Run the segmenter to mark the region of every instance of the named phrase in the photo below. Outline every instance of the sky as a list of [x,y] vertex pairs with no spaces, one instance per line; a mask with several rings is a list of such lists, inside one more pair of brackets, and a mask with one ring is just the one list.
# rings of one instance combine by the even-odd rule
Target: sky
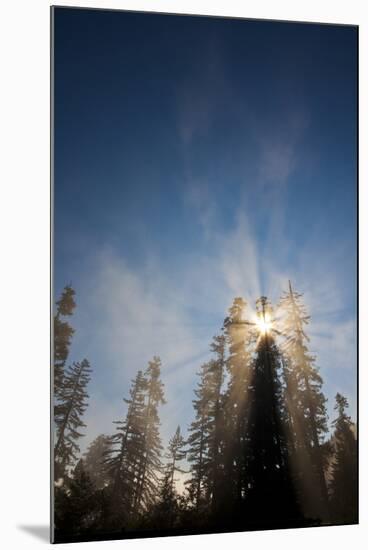
[[266,294],[275,305],[290,279],[295,289],[302,293],[312,319],[308,328],[310,346],[323,379],[330,421],[334,420],[334,396],[338,391],[349,397],[351,418],[356,419],[357,175],[357,29],[351,26],[342,26],[56,8],[54,23],[54,288],[56,300],[65,285],[71,282],[76,292],[77,306],[71,322],[75,330],[69,360],[88,358],[93,368],[83,450],[97,434],[114,432],[112,421],[125,416],[126,408],[122,400],[128,393],[131,379],[155,355],[160,355],[167,402],[160,411],[164,444],[180,424],[184,434],[193,417],[192,399],[200,365],[209,357],[209,346],[213,336],[218,333],[234,297],[243,296],[253,309],[257,297]]

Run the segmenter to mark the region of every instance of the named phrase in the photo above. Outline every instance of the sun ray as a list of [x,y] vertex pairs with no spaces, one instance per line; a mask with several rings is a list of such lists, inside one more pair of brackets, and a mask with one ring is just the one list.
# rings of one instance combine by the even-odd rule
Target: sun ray
[[272,330],[272,323],[266,316],[265,318],[261,317],[257,319],[256,324],[257,327],[260,332],[260,333],[264,335]]

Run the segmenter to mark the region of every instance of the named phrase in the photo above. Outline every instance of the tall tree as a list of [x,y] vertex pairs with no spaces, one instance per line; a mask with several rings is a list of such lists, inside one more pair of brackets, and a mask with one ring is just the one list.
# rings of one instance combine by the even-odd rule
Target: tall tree
[[230,308],[228,317],[224,320],[224,331],[229,352],[226,361],[226,366],[229,378],[227,390],[224,399],[224,418],[226,434],[225,447],[225,469],[226,483],[228,494],[225,500],[229,499],[234,501],[236,507],[241,502],[245,475],[244,448],[245,442],[244,435],[247,431],[248,407],[249,402],[247,393],[250,380],[251,345],[253,338],[251,324],[246,319],[247,304],[242,298],[237,297]]
[[334,445],[335,449],[332,470],[332,478],[330,487],[332,504],[333,520],[339,523],[356,523],[358,520],[358,486],[357,463],[357,444],[353,430],[354,425],[347,413],[348,403],[347,399],[337,392],[335,409],[338,414],[337,418],[333,421],[334,431]]
[[111,510],[106,515],[108,523],[107,527],[115,527],[123,525],[128,521],[132,508],[137,489],[138,464],[144,449],[143,433],[144,429],[145,399],[147,387],[147,378],[139,370],[130,388],[130,397],[123,401],[129,406],[124,420],[114,421],[117,427],[115,434],[110,437],[108,449],[104,452],[104,466],[105,474],[110,480],[107,495]]
[[186,473],[179,464],[185,458],[186,454],[184,450],[185,442],[180,432],[180,427],[179,425],[174,435],[170,440],[165,457],[167,461],[162,478],[160,481],[158,496],[156,502],[148,509],[148,513],[144,520],[145,526],[163,529],[163,528],[170,529],[178,525],[181,506],[181,500],[175,486],[175,472]]
[[248,520],[255,525],[276,525],[282,521],[286,524],[300,520],[299,511],[294,493],[288,457],[288,450],[285,431],[285,419],[282,395],[281,374],[281,355],[275,342],[272,332],[272,322],[270,305],[266,297],[261,297],[257,302],[257,308],[260,319],[260,331],[254,359],[251,365],[251,377],[248,394],[249,410],[249,418],[245,451],[246,473],[245,501]]
[[109,437],[102,434],[92,441],[84,455],[84,467],[97,489],[102,489],[109,484],[109,478],[104,468],[104,457],[109,448]]
[[190,465],[191,477],[187,482],[187,489],[193,502],[197,508],[201,506],[214,513],[218,511],[218,505],[224,489],[224,480],[223,471],[224,461],[223,457],[224,421],[222,395],[222,389],[224,378],[225,364],[225,335],[214,336],[210,349],[214,357],[202,366],[200,372],[200,381],[195,393],[196,398],[193,402],[196,416],[189,429],[188,449],[188,461]]
[[222,388],[223,386],[226,366],[225,353],[226,339],[224,335],[218,335],[214,337],[210,347],[211,351],[214,355],[213,359],[209,362],[206,383],[207,387],[208,399],[207,413],[208,417],[207,429],[208,433],[207,440],[208,451],[207,452],[206,485],[207,493],[211,501],[211,512],[216,515],[220,512],[220,505],[224,492],[224,442],[225,438]]
[[58,400],[61,392],[65,365],[69,352],[72,337],[74,330],[66,319],[72,315],[76,305],[74,300],[75,292],[71,285],[67,285],[63,290],[60,298],[56,303],[56,313],[54,317],[54,376],[53,380],[54,386],[54,399]]
[[279,311],[281,315],[280,328],[284,337],[283,350],[286,357],[285,370],[286,385],[289,389],[287,397],[288,408],[293,427],[294,457],[300,485],[301,498],[305,514],[311,518],[316,517],[323,521],[327,521],[329,517],[329,503],[324,468],[325,464],[324,449],[324,438],[328,430],[327,423],[326,400],[322,390],[323,381],[315,362],[315,357],[311,355],[308,349],[309,339],[305,331],[305,326],[309,323],[310,317],[302,300],[302,294],[294,291],[289,280],[289,290],[283,294],[279,306]]
[[56,433],[56,441],[54,449],[55,471],[55,477],[56,479],[65,472],[65,469],[73,464],[79,452],[78,439],[84,435],[79,430],[85,426],[82,418],[88,404],[88,394],[86,389],[90,379],[91,368],[88,361],[85,359],[79,363],[73,363],[64,374],[62,387],[60,392],[58,409],[55,415]]
[[172,491],[175,486],[175,473],[186,473],[186,471],[180,467],[179,463],[186,458],[186,451],[184,450],[186,443],[180,432],[180,426],[178,426],[176,431],[174,435],[170,440],[168,445],[168,449],[165,457],[168,461],[165,468],[165,473],[168,477],[168,481],[171,486]]
[[158,490],[159,474],[162,468],[161,457],[162,446],[159,431],[160,421],[158,411],[160,405],[165,404],[164,393],[164,386],[161,380],[161,361],[159,357],[155,356],[148,364],[145,374],[147,380],[146,401],[145,409],[143,415],[143,451],[138,462],[137,490],[135,494],[134,507],[134,513],[135,515],[147,509],[157,497]]
[[195,413],[195,418],[192,422],[188,430],[190,435],[187,440],[188,448],[187,459],[190,466],[190,471],[191,477],[186,482],[186,487],[191,501],[198,510],[206,507],[206,478],[208,462],[208,448],[209,418],[209,397],[208,378],[211,372],[211,362],[202,365],[199,372],[200,380],[197,387],[194,391],[196,399],[193,400],[193,404]]

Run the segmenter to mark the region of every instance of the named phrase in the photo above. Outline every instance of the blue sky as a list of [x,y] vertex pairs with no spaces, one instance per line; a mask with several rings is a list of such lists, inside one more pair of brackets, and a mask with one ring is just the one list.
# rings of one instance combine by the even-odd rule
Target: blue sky
[[70,281],[76,290],[77,309],[72,321],[76,330],[70,359],[88,358],[94,370],[85,444],[99,433],[112,433],[112,421],[125,413],[122,399],[128,392],[130,379],[155,353],[161,356],[168,403],[162,410],[162,432],[165,442],[180,421],[184,433],[193,413],[191,403],[198,367],[207,358],[211,337],[218,332],[233,298],[242,294],[252,305],[261,293],[276,303],[289,278],[304,296],[312,317],[309,331],[332,414],[333,397],[339,390],[350,399],[352,417],[356,415],[356,91],[357,39],[355,27],[283,23],[56,8],[55,21],[55,295]]

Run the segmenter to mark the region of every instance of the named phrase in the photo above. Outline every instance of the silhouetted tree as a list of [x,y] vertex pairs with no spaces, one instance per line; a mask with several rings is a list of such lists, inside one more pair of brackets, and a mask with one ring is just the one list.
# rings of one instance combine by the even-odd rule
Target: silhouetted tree
[[57,408],[57,400],[59,399],[62,386],[65,365],[69,352],[72,337],[74,330],[65,318],[72,315],[76,305],[74,300],[75,292],[73,288],[68,284],[63,290],[61,297],[56,303],[56,313],[54,317],[54,376],[53,380],[54,386],[54,393],[55,405]]
[[171,488],[174,489],[175,477],[175,472],[182,473],[186,473],[186,471],[179,466],[180,462],[185,459],[186,455],[186,451],[184,450],[186,443],[180,432],[180,426],[178,426],[174,436],[170,439],[167,452],[165,457],[168,461],[165,468],[165,474],[167,474],[171,485]]
[[[256,302],[257,322],[247,319],[247,304],[241,297],[235,298],[223,326],[223,334],[212,338],[210,359],[201,366],[193,403],[195,416],[189,428],[187,442],[182,437],[179,426],[169,442],[163,465],[159,409],[165,402],[160,357],[154,357],[144,372],[139,371],[131,384],[125,418],[116,422],[116,432],[110,436],[100,435],[90,445],[73,470],[79,451],[78,443],[88,398],[87,389],[91,370],[87,359],[64,370],[73,330],[62,317],[71,314],[75,306],[73,289],[66,286],[57,306],[55,321],[55,391],[57,395],[54,418],[56,427],[55,456],[55,525],[59,540],[88,537],[91,533],[121,533],[130,529],[172,529],[191,530],[289,527],[327,522],[330,516],[337,523],[357,522],[357,451],[351,418],[346,414],[347,400],[338,393],[336,397],[338,415],[335,421],[332,442],[323,440],[327,429],[326,400],[322,391],[322,380],[308,347],[308,337],[304,331],[309,319],[301,297],[289,284],[289,291],[282,296],[276,320],[267,298],[263,296]],[[180,495],[174,481],[177,473],[190,473],[185,492]],[[330,493],[329,503],[325,475],[327,457],[332,455]],[[190,472],[180,466],[186,457]]]
[[105,454],[109,448],[109,437],[105,435],[100,435],[92,441],[84,455],[84,466],[86,471],[95,485],[97,489],[102,489],[109,484],[110,479],[109,478],[104,467],[104,462]]
[[157,500],[148,510],[148,512],[143,519],[142,526],[158,529],[169,529],[175,527],[180,520],[179,516],[181,508],[181,502],[175,486],[175,472],[184,473],[186,472],[177,464],[184,459],[186,454],[184,450],[185,442],[180,433],[179,425],[174,436],[170,439],[167,452],[165,457],[168,461],[164,469],[164,474],[160,482]]
[[88,361],[85,359],[79,363],[73,363],[65,372],[59,398],[59,405],[54,418],[56,426],[56,441],[54,450],[55,470],[55,477],[56,479],[65,472],[65,469],[73,464],[80,450],[77,441],[84,435],[79,430],[85,426],[82,418],[88,404],[88,395],[86,388],[90,380],[91,369]]
[[284,368],[287,390],[287,404],[292,426],[294,456],[293,461],[297,470],[295,478],[298,482],[305,514],[310,517],[318,517],[323,520],[328,520],[328,496],[324,468],[325,458],[323,452],[324,437],[328,430],[327,425],[326,399],[322,391],[323,381],[315,364],[315,358],[308,352],[308,345],[309,339],[305,331],[305,327],[309,322],[310,318],[302,301],[302,295],[294,291],[289,281],[289,291],[285,293],[280,300],[279,311],[281,315],[280,327],[284,338],[283,351],[286,357]]
[[[282,393],[281,374],[282,367],[280,354],[271,331],[272,322],[270,314],[271,309],[269,303],[265,297],[261,297],[257,302],[257,310],[262,322],[260,326],[269,328],[263,328],[260,332],[257,344],[255,357],[251,365],[251,375],[248,393],[249,411],[248,435],[245,450],[246,478],[247,482],[244,492],[244,497],[246,505],[246,517],[251,524],[268,526],[285,524],[289,525],[301,519],[291,478],[285,429],[285,412]],[[267,314],[270,318],[269,323],[265,321]]]
[[191,477],[185,483],[189,496],[190,500],[198,510],[208,504],[205,499],[206,495],[205,484],[208,462],[208,436],[210,428],[209,414],[209,396],[208,377],[211,376],[211,362],[202,365],[199,373],[200,379],[198,386],[194,391],[196,397],[193,401],[195,413],[195,418],[188,429],[189,435],[187,442],[188,446],[187,459],[190,466],[190,471]]
[[158,529],[172,529],[178,521],[179,515],[179,500],[177,492],[175,488],[172,484],[169,471],[166,471],[159,485],[159,489],[156,502],[150,507],[148,517],[149,517],[148,526]]
[[85,469],[82,458],[77,464],[69,481],[68,488],[64,486],[57,491],[55,497],[55,518],[56,538],[58,538],[60,533],[63,539],[74,536],[78,537],[98,528],[100,521],[100,517],[101,511],[99,498],[94,484]]
[[330,487],[331,495],[331,501],[334,522],[342,523],[356,523],[358,520],[358,487],[357,464],[357,445],[353,430],[354,425],[350,417],[345,413],[349,403],[345,397],[337,392],[335,409],[338,414],[337,418],[333,421],[334,431],[334,444],[335,450],[332,469],[332,478]]
[[129,406],[124,421],[113,421],[117,425],[116,433],[109,438],[109,445],[104,454],[104,470],[110,481],[108,488],[105,492],[109,507],[105,515],[107,523],[106,527],[114,528],[125,525],[129,518],[137,489],[138,464],[144,451],[144,442],[143,438],[144,426],[145,398],[147,387],[147,380],[140,370],[132,382],[130,392],[130,398],[123,400]]
[[251,325],[245,318],[247,305],[243,299],[239,297],[234,299],[233,303],[229,311],[229,315],[224,322],[224,330],[229,352],[226,363],[229,378],[227,390],[224,397],[224,427],[226,434],[224,450],[225,470],[225,483],[226,493],[223,500],[228,502],[227,509],[231,514],[231,508],[229,504],[232,500],[237,507],[242,499],[245,475],[244,448],[245,442],[244,435],[247,430],[248,408],[249,402],[247,394],[249,384],[251,351],[250,346],[253,336]]
[[208,396],[208,404],[207,408],[208,420],[207,429],[208,433],[207,438],[207,463],[205,481],[206,489],[208,497],[211,501],[211,512],[216,515],[219,511],[220,504],[224,491],[224,441],[225,437],[224,426],[224,418],[222,388],[223,386],[226,363],[225,358],[225,347],[226,341],[224,335],[219,335],[214,337],[210,347],[214,357],[209,363],[206,381]]
[[191,478],[186,482],[187,490],[191,500],[197,509],[200,507],[206,509],[206,513],[216,513],[219,499],[222,495],[224,479],[223,471],[224,463],[223,455],[224,421],[222,396],[221,392],[224,379],[225,363],[225,336],[214,336],[211,346],[211,351],[214,355],[213,359],[202,365],[200,372],[200,381],[195,393],[197,398],[193,402],[196,416],[189,429],[188,446],[188,461],[190,465]]
[[158,413],[158,409],[160,405],[165,403],[163,385],[160,378],[161,374],[161,361],[159,357],[154,357],[149,363],[145,372],[145,376],[147,381],[146,399],[146,403],[143,415],[143,451],[140,455],[138,462],[137,489],[135,495],[133,509],[135,515],[145,510],[155,501],[158,492],[159,474],[162,468],[161,457],[162,446],[159,431],[160,422]]

